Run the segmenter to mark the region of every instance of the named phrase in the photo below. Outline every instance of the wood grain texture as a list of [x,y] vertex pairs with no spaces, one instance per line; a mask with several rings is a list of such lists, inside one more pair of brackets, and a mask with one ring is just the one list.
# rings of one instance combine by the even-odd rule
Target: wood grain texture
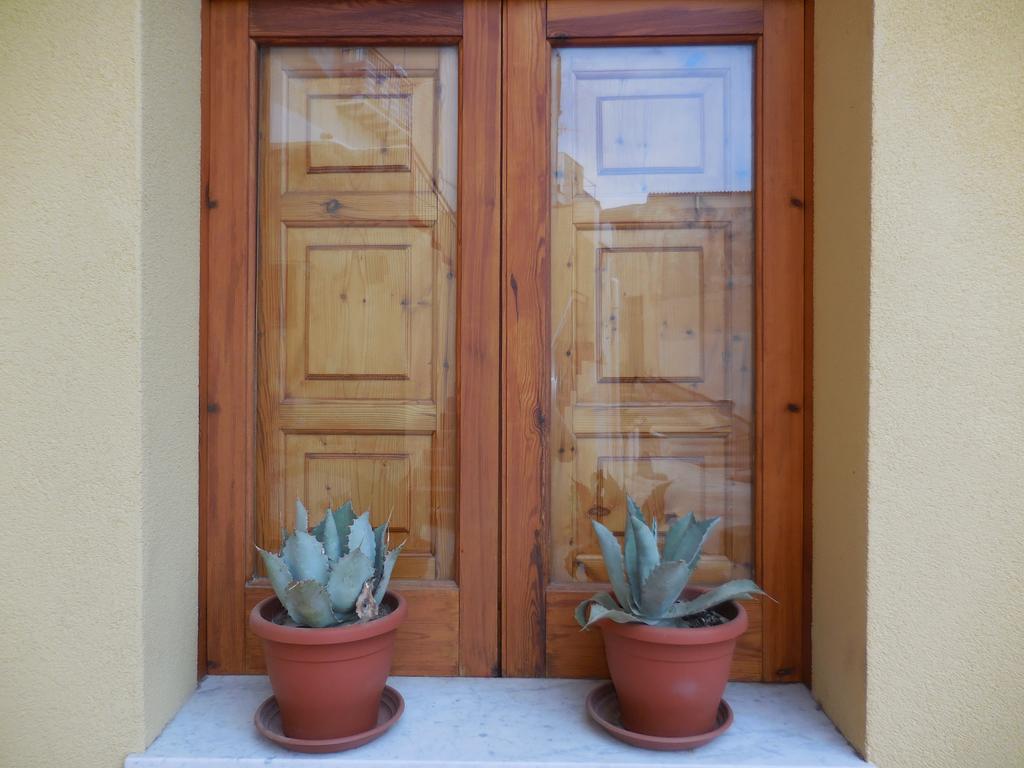
[[[608,590],[608,585],[594,584],[587,590],[561,588],[549,589],[546,594],[546,607],[548,614],[546,634],[546,666],[548,676],[575,678],[606,678],[608,674],[600,630],[582,631],[573,616],[577,603],[602,589]],[[748,631],[738,640],[729,679],[736,681],[758,681],[762,679],[761,662],[762,628],[762,601],[744,601],[749,621]]]
[[771,681],[799,681],[804,670],[804,457],[805,317],[804,240],[805,236],[804,35],[804,4],[799,0],[773,0],[765,5],[765,31],[762,46],[763,79],[761,168],[762,190],[760,269],[761,340],[760,443],[760,524],[757,533],[760,549],[758,583],[777,601],[764,604],[764,679]]
[[249,21],[249,34],[256,39],[272,39],[276,40],[309,38],[398,37],[404,35],[459,37],[462,33],[463,9],[461,0],[293,0],[286,2],[279,0],[252,0]]
[[501,8],[494,0],[466,0],[464,10],[464,36],[462,45],[461,190],[462,210],[458,307],[460,322],[459,351],[459,475],[458,479],[459,517],[458,555],[460,592],[460,672],[465,675],[486,676],[499,674],[498,614],[500,569],[499,538],[500,405],[501,195],[501,90],[496,85],[501,77]]
[[[201,7],[201,134],[200,177],[200,295],[208,284],[208,254],[209,210],[207,206],[207,191],[209,182],[210,100],[210,0],[203,0]],[[198,593],[197,678],[202,679],[207,673],[207,584],[206,561],[207,533],[206,527],[207,491],[207,473],[201,469],[199,473],[198,504],[199,509],[198,532]],[[201,345],[199,357],[199,467],[204,468],[207,462],[207,425],[206,404],[207,357],[205,347]],[[202,341],[207,338],[208,310],[206,301],[200,301],[199,334]]]
[[210,6],[208,74],[208,130],[209,176],[205,198],[208,211],[202,302],[204,336],[201,348],[206,376],[200,400],[205,422],[202,474],[205,493],[203,514],[208,652],[208,671],[226,674],[244,672],[244,591],[246,552],[245,513],[252,508],[251,470],[254,321],[254,299],[252,281],[255,272],[250,194],[252,153],[250,126],[253,48],[246,31],[248,8],[245,0],[222,0]]
[[762,32],[762,0],[628,0],[548,0],[546,34],[551,38],[592,38],[646,36],[720,34],[754,34]]
[[812,686],[812,631],[813,511],[812,506],[813,492],[813,382],[814,376],[813,355],[814,343],[813,330],[814,320],[813,306],[814,264],[813,253],[814,231],[813,151],[814,145],[813,103],[814,89],[814,0],[806,0],[804,16],[804,169],[805,198],[804,217],[804,419],[804,512],[803,572],[802,659],[801,680],[808,686]]
[[547,352],[549,346],[548,307],[549,266],[548,239],[550,72],[550,49],[545,39],[544,0],[512,0],[505,5],[504,50],[508,52],[504,62],[504,142],[503,249],[505,265],[503,274],[504,386],[502,399],[504,422],[503,502],[502,669],[506,676],[541,676],[545,675],[545,565],[547,561],[546,478],[550,386]]

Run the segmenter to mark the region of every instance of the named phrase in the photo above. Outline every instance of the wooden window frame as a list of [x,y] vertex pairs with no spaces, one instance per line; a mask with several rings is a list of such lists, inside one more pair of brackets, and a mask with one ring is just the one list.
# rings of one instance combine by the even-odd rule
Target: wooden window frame
[[[544,505],[546,384],[540,370],[529,370],[530,346],[547,349],[546,267],[547,207],[525,199],[530,183],[548,189],[549,45],[706,42],[754,41],[757,49],[757,170],[766,192],[757,199],[756,252],[759,286],[757,317],[759,366],[776,354],[799,362],[756,384],[758,485],[754,518],[758,562],[779,561],[784,566],[759,577],[779,603],[765,603],[763,680],[810,681],[811,403],[812,188],[811,181],[813,0],[634,0],[617,21],[614,38],[591,18],[612,0],[558,0],[558,12],[547,17],[543,0],[505,0],[498,14],[487,0],[447,0],[389,0],[390,14],[367,14],[361,4],[292,2],[286,15],[274,13],[274,0],[203,0],[200,367],[199,675],[243,671],[244,621],[233,621],[210,633],[210,616],[238,608],[243,590],[217,591],[215,585],[244,583],[244,539],[237,526],[251,524],[255,409],[255,219],[257,54],[259,44],[457,44],[470,26],[497,44],[460,50],[460,70],[472,62],[492,73],[501,88],[460,89],[460,125],[463,104],[484,105],[502,124],[460,134],[460,163],[486,163],[495,173],[474,175],[481,184],[459,192],[486,200],[488,213],[463,231],[459,250],[502,253],[502,263],[489,259],[474,273],[460,275],[459,399],[460,501],[460,563],[475,574],[461,583],[481,599],[459,617],[465,642],[459,670],[471,675],[543,675],[546,668],[543,616],[545,551]],[[502,142],[534,140],[528,155],[501,158],[486,138],[504,130]],[[533,51],[525,72],[513,71],[500,52],[513,44]],[[765,477],[762,459],[771,451],[791,454],[783,473]],[[774,273],[763,271],[765,250],[786,254]],[[501,334],[485,320],[490,308],[501,306]],[[788,322],[772,311],[786,305],[800,308]],[[788,92],[765,90],[782,75]],[[494,512],[494,527],[489,532],[480,511]],[[397,23],[410,30],[410,35],[394,36]],[[504,225],[511,213],[518,223],[514,231]],[[776,525],[765,531],[766,508]]]
[[[203,8],[203,63],[200,357],[200,609],[199,674],[251,672],[246,649],[245,596],[248,530],[253,517],[256,362],[256,199],[258,52],[260,45],[457,45],[459,49],[459,168],[475,167],[477,172],[459,175],[459,201],[474,200],[472,216],[459,204],[459,277],[457,282],[458,526],[459,644],[456,668],[437,672],[482,676],[498,674],[498,452],[500,237],[500,90],[492,86],[500,77],[500,8],[486,0],[381,0],[377,3],[276,2],[272,0],[205,0]],[[414,638],[407,643],[406,658],[418,670],[431,670],[429,641],[419,650]],[[416,592],[416,582],[405,582],[403,590]],[[471,114],[463,111],[463,104],[475,105]]]

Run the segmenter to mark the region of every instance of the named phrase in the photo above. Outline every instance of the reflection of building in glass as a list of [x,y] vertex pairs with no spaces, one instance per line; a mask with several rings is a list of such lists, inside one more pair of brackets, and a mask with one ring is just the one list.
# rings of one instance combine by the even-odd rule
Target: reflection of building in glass
[[555,581],[606,580],[600,550],[589,521],[597,518],[621,538],[626,518],[627,492],[665,532],[675,518],[693,511],[699,518],[720,515],[725,519],[709,541],[696,579],[712,583],[751,574],[752,552],[753,343],[752,48],[746,46],[615,49],[558,49],[554,63],[556,120],[551,230],[552,375],[551,465],[552,567]]

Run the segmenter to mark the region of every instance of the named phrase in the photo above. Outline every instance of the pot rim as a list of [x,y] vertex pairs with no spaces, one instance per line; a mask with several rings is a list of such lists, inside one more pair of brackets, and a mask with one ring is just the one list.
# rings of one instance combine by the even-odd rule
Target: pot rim
[[735,606],[737,610],[736,616],[724,624],[707,627],[656,627],[637,622],[624,624],[617,623],[606,618],[595,623],[604,632],[610,632],[617,635],[647,642],[671,645],[702,645],[735,640],[747,630],[749,622],[748,615],[741,603],[732,600],[727,602]]
[[324,645],[357,642],[381,635],[396,630],[405,619],[408,609],[406,601],[399,593],[388,590],[385,596],[385,602],[390,598],[395,604],[390,613],[383,617],[364,624],[346,625],[319,628],[284,626],[275,623],[263,617],[263,610],[275,603],[283,610],[280,601],[276,595],[272,594],[262,600],[253,607],[249,615],[249,625],[254,634],[265,640],[294,645]]

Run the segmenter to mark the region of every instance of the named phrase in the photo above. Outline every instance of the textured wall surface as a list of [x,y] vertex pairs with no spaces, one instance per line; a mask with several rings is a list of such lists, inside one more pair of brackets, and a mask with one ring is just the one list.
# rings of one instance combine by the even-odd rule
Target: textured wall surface
[[144,0],[141,5],[141,254],[141,361],[142,417],[143,631],[145,740],[152,741],[193,687],[196,673],[198,510],[198,403],[199,189],[201,21],[199,0]]
[[868,411],[868,360],[870,241],[872,19],[870,2],[819,2],[815,8],[814,171],[815,260],[814,269],[814,414],[812,672],[814,693],[827,713],[857,748],[864,751],[866,687],[866,619]]
[[1024,603],[1017,594],[1024,571],[1024,192],[1024,8],[1018,0],[975,0],[955,3],[920,0],[875,0],[874,24],[869,463],[867,756],[881,768],[1003,768],[1024,765]]
[[0,765],[21,767],[118,767],[126,752],[142,748],[191,689],[195,677],[197,392],[199,5],[193,2],[49,2],[9,0],[0,4],[0,154],[3,158],[0,210],[0,492],[4,505],[4,555],[0,570]]

